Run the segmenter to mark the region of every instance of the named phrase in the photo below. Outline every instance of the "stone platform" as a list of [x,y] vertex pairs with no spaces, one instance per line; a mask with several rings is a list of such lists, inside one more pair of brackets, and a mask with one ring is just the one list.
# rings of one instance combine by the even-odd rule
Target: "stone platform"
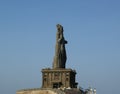
[[49,89],[26,89],[24,90],[20,90],[15,93],[17,94],[57,94],[55,92]]
[[26,89],[24,90],[20,90],[15,93],[18,94],[84,94],[78,89],[63,89],[65,90],[59,89]]

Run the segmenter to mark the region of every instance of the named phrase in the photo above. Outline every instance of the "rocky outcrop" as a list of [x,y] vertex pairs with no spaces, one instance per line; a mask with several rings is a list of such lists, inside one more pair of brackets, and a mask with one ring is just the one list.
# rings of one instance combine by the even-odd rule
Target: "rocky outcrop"
[[20,90],[15,93],[18,94],[82,94],[82,92],[80,90],[76,89],[68,89],[64,90],[58,89],[26,89],[24,90]]

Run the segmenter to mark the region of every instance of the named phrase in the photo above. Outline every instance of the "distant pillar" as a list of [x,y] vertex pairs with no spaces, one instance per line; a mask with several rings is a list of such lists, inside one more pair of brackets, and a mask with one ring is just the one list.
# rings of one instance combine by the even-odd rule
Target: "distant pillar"
[[93,94],[96,94],[96,89],[94,87],[93,92]]
[[89,93],[89,94],[93,94],[92,88],[90,88]]

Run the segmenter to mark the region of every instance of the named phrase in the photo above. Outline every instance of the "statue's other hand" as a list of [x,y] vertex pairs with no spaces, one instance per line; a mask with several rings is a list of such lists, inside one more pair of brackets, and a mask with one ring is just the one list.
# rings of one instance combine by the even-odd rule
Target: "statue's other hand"
[[69,42],[65,40],[64,43],[67,44]]

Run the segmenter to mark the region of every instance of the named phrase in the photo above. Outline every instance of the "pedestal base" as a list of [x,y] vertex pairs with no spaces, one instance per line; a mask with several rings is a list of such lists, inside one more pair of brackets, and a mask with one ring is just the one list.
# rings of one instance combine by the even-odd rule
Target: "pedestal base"
[[75,79],[76,71],[71,69],[66,69],[62,68],[64,69],[42,69],[42,80],[43,78],[42,83],[42,88],[58,88],[62,87],[69,88],[67,87],[73,88],[77,88],[77,82],[76,84]]

